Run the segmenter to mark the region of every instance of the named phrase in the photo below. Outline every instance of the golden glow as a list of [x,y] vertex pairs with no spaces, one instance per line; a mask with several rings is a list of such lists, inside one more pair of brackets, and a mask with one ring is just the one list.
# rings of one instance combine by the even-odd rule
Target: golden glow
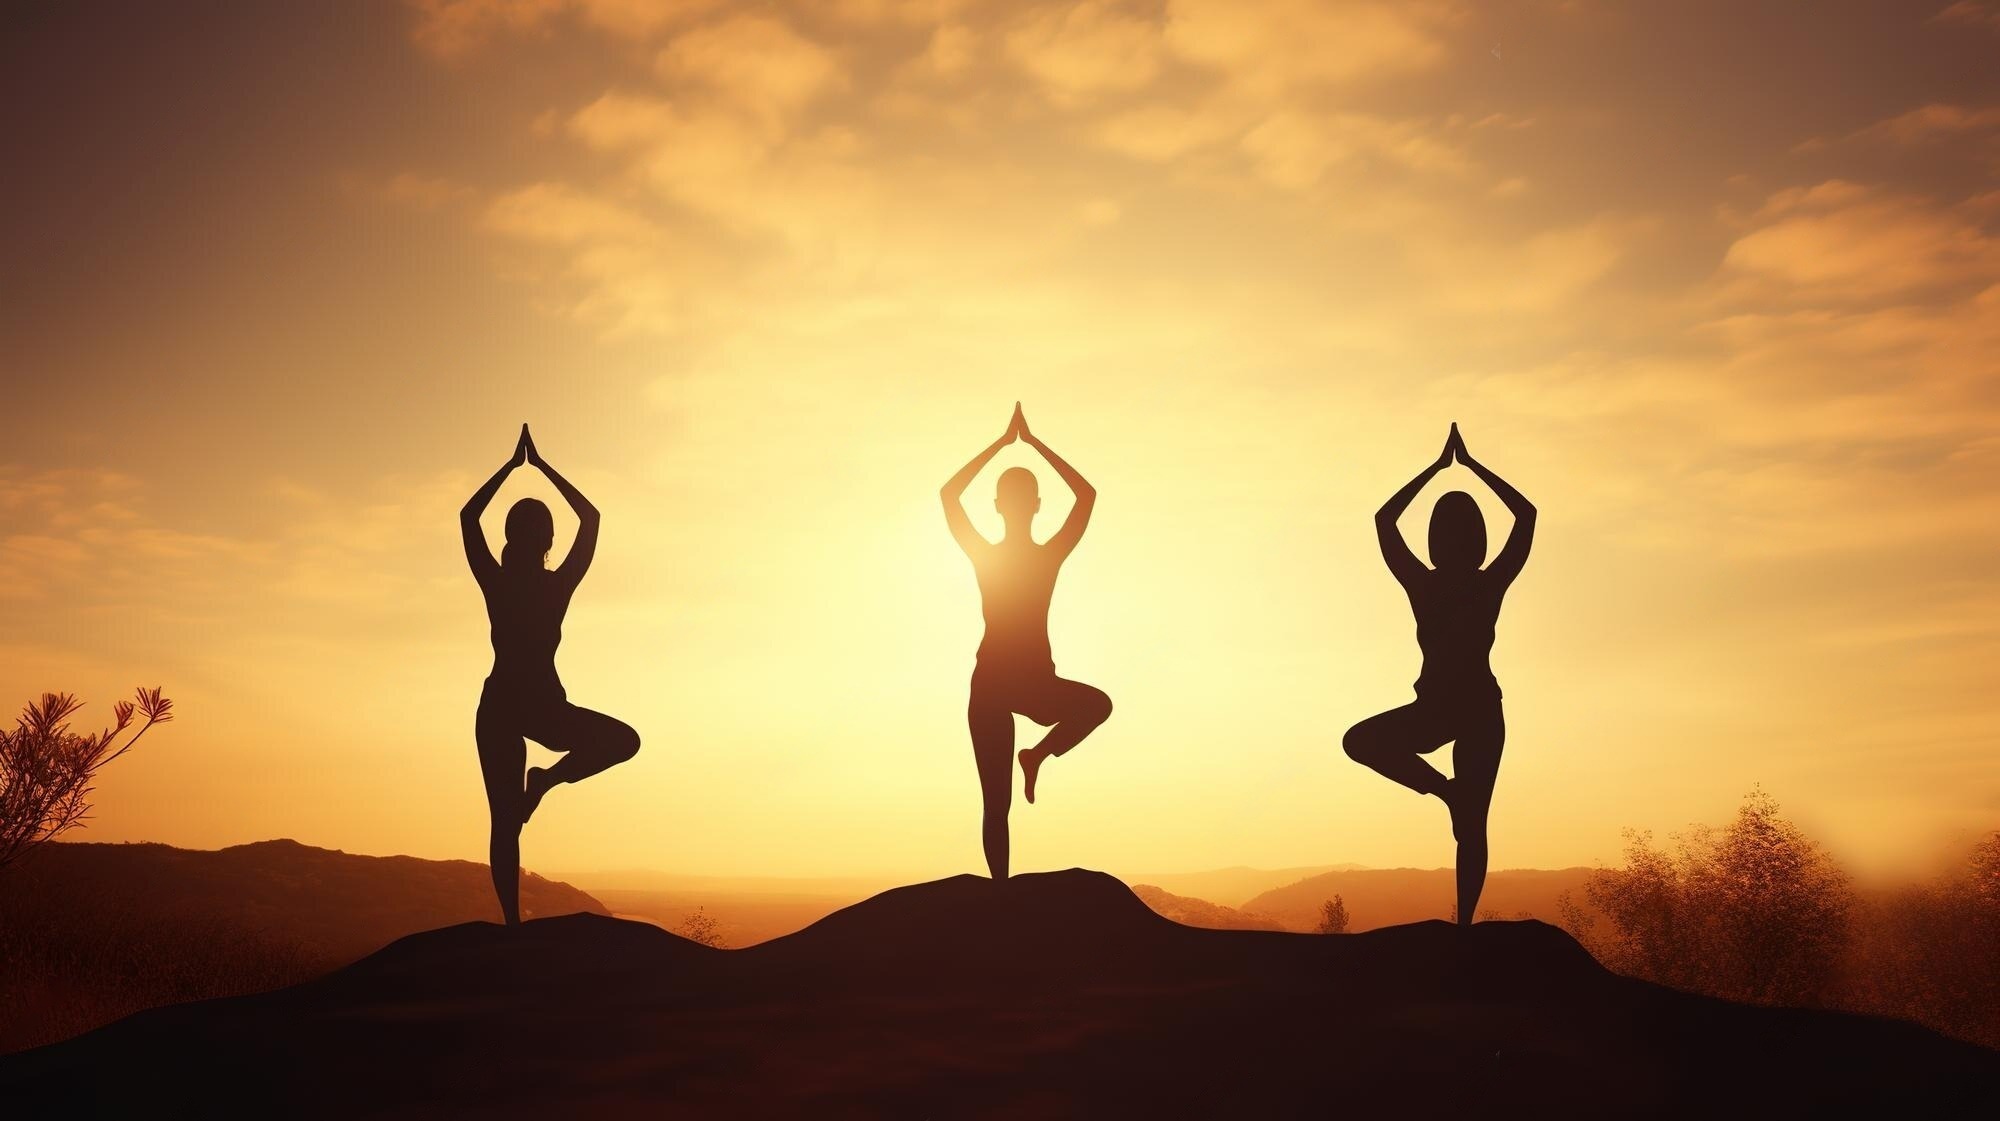
[[[1495,655],[1510,727],[1491,825],[1495,866],[1560,866],[1616,856],[1620,829],[1720,819],[1755,781],[1864,867],[2000,809],[1992,757],[2000,265],[1990,41],[1901,12],[1894,27],[1789,31],[1769,49],[1818,59],[1866,43],[1867,67],[1760,67],[1750,26],[1668,35],[1639,13],[1548,3],[1502,18],[1475,5],[849,3],[757,6],[426,0],[385,26],[329,37],[264,14],[181,101],[150,101],[141,80],[66,108],[69,134],[9,194],[8,227],[83,231],[64,253],[33,257],[37,301],[5,311],[10,442],[0,453],[0,697],[68,688],[103,710],[137,683],[166,685],[181,719],[106,775],[88,837],[212,846],[277,836],[356,851],[483,859],[485,826],[471,721],[489,651],[452,515],[531,420],[540,448],[606,512],[598,562],[576,598],[558,660],[572,696],[641,730],[637,760],[549,798],[523,841],[529,868],[906,877],[979,869],[978,794],[963,707],[980,618],[972,575],[939,516],[937,486],[1005,426],[1012,402],[1102,493],[1092,528],[1059,582],[1050,623],[1059,670],[1105,688],[1117,712],[1014,810],[1015,868],[1448,864],[1444,811],[1347,761],[1338,740],[1349,723],[1407,699],[1418,664],[1408,609],[1376,554],[1369,515],[1461,425],[1472,449],[1541,506],[1539,544],[1503,613]],[[194,134],[172,168],[139,176],[143,141],[206,102],[258,107],[231,135]],[[968,492],[974,521],[993,534],[992,478],[1031,454],[1013,447]],[[1045,468],[1039,536],[1060,525],[1068,497]],[[1659,96],[1693,80],[1731,106]],[[339,93],[288,75],[354,71]],[[1894,73],[1864,105],[1852,83]]]

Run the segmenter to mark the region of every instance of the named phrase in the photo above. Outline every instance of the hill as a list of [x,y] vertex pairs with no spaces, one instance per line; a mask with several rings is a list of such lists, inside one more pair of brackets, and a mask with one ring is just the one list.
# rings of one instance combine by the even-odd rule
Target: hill
[[[726,946],[739,949],[797,931],[838,909],[895,885],[856,877],[829,878],[724,877],[655,872],[579,873],[565,878],[586,888],[618,917],[642,920],[675,932],[697,908],[716,923]],[[1321,865],[1286,869],[1259,869],[1240,866],[1199,872],[1120,876],[1142,899],[1168,918],[1191,925],[1222,929],[1287,929],[1286,925],[1264,916],[1250,916],[1229,905],[1274,887],[1289,885],[1329,870],[1352,869],[1359,865]],[[1319,920],[1316,904],[1311,922],[1301,929],[1308,929]]]
[[[1292,931],[1310,931],[1318,923],[1323,902],[1340,894],[1350,914],[1355,931],[1449,917],[1455,902],[1455,881],[1453,869],[1347,869],[1331,870],[1260,894],[1240,905],[1243,910],[1270,916]],[[1583,884],[1594,869],[1580,867],[1554,870],[1512,869],[1490,872],[1478,910],[1510,919],[1526,916],[1551,921],[1557,917],[1557,898],[1567,890],[1581,900]]]
[[[0,1050],[11,1050],[65,1037],[154,1005],[257,991],[300,981],[354,961],[410,933],[497,915],[487,868],[479,863],[354,855],[278,839],[205,852],[157,844],[52,843],[41,846],[0,876]],[[601,903],[578,890],[529,874],[522,885],[523,911],[529,914],[606,913]]]
[[649,926],[589,914],[541,920],[513,930],[477,922],[411,936],[331,976],[281,991],[147,1012],[79,1039],[0,1060],[0,1098],[32,1115],[567,1116],[1294,1116],[1353,1110],[1400,1117],[1811,1116],[1890,1108],[1898,1115],[1987,1116],[2000,1101],[2000,1055],[1896,1021],[1747,1006],[1686,995],[1606,973],[1562,932],[1537,922],[1490,922],[1464,931],[1436,921],[1342,937],[1193,929],[1161,919],[1110,876],[1073,869],[996,883],[969,875],[892,890],[833,914],[801,932],[741,951],[710,950]]
[[638,919],[676,932],[690,915],[699,910],[717,924],[717,932],[726,947],[743,948],[800,930],[842,907],[850,905],[871,894],[831,895],[785,892],[738,892],[709,888],[686,890],[650,890],[598,889],[593,893],[619,918]]
[[1275,931],[1285,929],[1278,922],[1266,916],[1251,914],[1205,900],[1177,895],[1150,884],[1131,885],[1132,892],[1153,911],[1170,920],[1187,926],[1223,930],[1264,930]]
[[[831,913],[866,897],[784,892],[733,892],[712,888],[679,891],[598,889],[595,894],[616,917],[640,920],[675,932],[698,909],[716,923],[724,947],[743,948],[796,932]],[[1132,891],[1158,914],[1185,925],[1215,929],[1283,930],[1287,927],[1270,917],[1250,914],[1202,899],[1172,893],[1152,884],[1134,884]]]
[[1240,909],[1251,899],[1265,892],[1295,883],[1326,872],[1359,868],[1353,864],[1331,864],[1279,869],[1264,869],[1241,866],[1195,872],[1118,874],[1118,878],[1128,884],[1150,884],[1169,892]]

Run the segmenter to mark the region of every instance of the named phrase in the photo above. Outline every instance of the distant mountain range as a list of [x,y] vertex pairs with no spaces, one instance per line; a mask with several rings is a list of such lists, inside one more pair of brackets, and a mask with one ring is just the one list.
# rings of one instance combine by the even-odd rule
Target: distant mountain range
[[[228,916],[232,922],[336,958],[354,960],[408,934],[453,923],[499,917],[487,864],[468,861],[357,855],[281,839],[208,850],[188,850],[162,844],[55,843],[43,846],[0,876],[0,898],[32,898],[49,907],[115,901],[118,911],[140,921],[183,915]],[[529,872],[522,882],[522,914],[537,917],[579,912],[609,914],[603,904],[584,892]]]
[[[51,843],[40,846],[0,874],[0,1051],[68,1036],[147,1006],[248,992],[296,982],[347,964],[413,932],[499,916],[486,864],[354,855],[277,839],[206,852],[156,844]],[[532,916],[609,912],[598,900],[567,885],[528,874],[522,886],[523,913]]]
[[1192,927],[1232,930],[1283,930],[1283,926],[1274,919],[1241,911],[1204,900],[1172,894],[1154,885],[1132,884],[1131,891],[1154,912],[1175,922]]
[[1178,895],[1204,900],[1227,907],[1242,909],[1248,900],[1273,889],[1296,883],[1327,872],[1362,868],[1357,864],[1327,864],[1277,869],[1263,869],[1241,866],[1195,872],[1167,873],[1116,873],[1126,884],[1149,884]]
[[[1259,894],[1240,905],[1242,911],[1276,919],[1286,930],[1311,930],[1319,923],[1323,902],[1340,895],[1350,916],[1350,929],[1355,931],[1448,917],[1456,901],[1455,872],[1451,869],[1378,869],[1348,868],[1324,872]],[[1584,884],[1595,869],[1578,867],[1555,870],[1509,869],[1489,872],[1479,906],[1480,912],[1507,919],[1529,917],[1553,923],[1558,916],[1558,898],[1567,891],[1581,902]]]

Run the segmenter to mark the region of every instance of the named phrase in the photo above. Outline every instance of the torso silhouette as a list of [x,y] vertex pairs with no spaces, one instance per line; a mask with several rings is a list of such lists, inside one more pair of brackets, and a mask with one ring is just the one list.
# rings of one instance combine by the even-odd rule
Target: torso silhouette
[[1410,582],[1407,589],[1417,626],[1417,639],[1423,655],[1423,664],[1415,688],[1418,695],[1445,698],[1499,696],[1500,688],[1488,662],[1506,583],[1484,570],[1460,571],[1429,570]]
[[561,638],[561,625],[574,589],[552,572],[539,568],[513,572],[503,567],[484,591],[490,622],[494,661],[490,679],[527,699],[563,692],[553,661]]
[[1053,590],[1062,559],[1056,551],[1024,537],[1005,541],[975,551],[974,560],[977,581],[981,592],[985,631],[977,656],[980,669],[1020,672],[1053,670],[1047,623]]

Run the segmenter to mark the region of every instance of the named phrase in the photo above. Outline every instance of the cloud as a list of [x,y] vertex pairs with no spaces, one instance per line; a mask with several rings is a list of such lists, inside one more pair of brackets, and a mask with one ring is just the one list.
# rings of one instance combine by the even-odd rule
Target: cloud
[[1062,104],[1075,104],[1105,92],[1136,90],[1149,84],[1160,71],[1162,51],[1161,26],[1153,20],[1111,0],[1084,0],[1080,3],[1039,8],[1006,35],[1008,55],[1032,76],[1053,99]]
[[1902,147],[1955,142],[1966,136],[2000,131],[2000,106],[1972,108],[1952,104],[1939,103],[1926,105],[1872,124],[1835,139],[1813,138],[1802,142],[1793,149],[1799,152],[1821,151],[1835,144],[1854,144],[1877,143]]
[[937,76],[949,78],[962,74],[970,69],[978,51],[978,37],[968,26],[952,23],[936,27],[922,58],[929,70]]
[[[1746,444],[1839,442],[1848,445],[1910,446],[1913,442],[1930,442],[1934,459],[1946,460],[2000,423],[2000,283],[1962,300],[1940,306],[1901,304],[1855,309],[1814,309],[1729,314],[1694,327],[1695,334],[1720,345],[1723,352],[1707,376],[1734,387],[1737,407],[1721,412],[1715,435]],[[1774,411],[1784,414],[1782,425],[1764,423]]]
[[808,133],[787,133],[783,122],[768,116],[750,116],[721,105],[684,105],[643,95],[608,93],[577,112],[569,122],[569,132],[593,148],[622,157],[627,174],[648,186],[656,195],[726,223],[731,230],[747,235],[775,234],[798,241],[865,206],[872,177],[854,164],[855,133],[834,125]]
[[541,37],[549,34],[552,26],[565,16],[578,16],[586,24],[620,38],[643,41],[720,6],[723,0],[406,0],[417,16],[411,35],[418,46],[443,59],[458,59],[479,51],[499,37]]
[[1272,94],[1309,87],[1350,85],[1373,79],[1435,68],[1448,56],[1445,35],[1463,14],[1461,4],[1438,2],[1395,4],[1357,0],[1323,3],[1312,0],[1171,0],[1164,40],[1180,59],[1218,71],[1239,86]]
[[669,331],[685,325],[722,286],[702,279],[704,271],[714,275],[714,263],[702,247],[622,203],[563,183],[540,183],[498,195],[486,207],[483,224],[491,231],[556,253],[560,271],[556,283],[543,286],[556,313],[596,327],[608,337]]
[[1978,0],[1957,0],[1932,16],[1930,22],[1946,25],[1973,27],[2000,32],[2000,5]]
[[655,239],[659,232],[649,221],[630,210],[603,199],[584,194],[562,183],[538,183],[497,196],[486,208],[485,221],[489,228],[510,236],[550,245],[569,246],[607,241],[646,243]]
[[1365,159],[1416,172],[1463,176],[1473,169],[1464,153],[1440,139],[1425,122],[1391,120],[1360,113],[1311,114],[1287,111],[1271,115],[1245,133],[1240,145],[1251,158],[1258,174],[1274,186],[1294,190],[1314,186],[1331,167]]
[[518,35],[539,30],[553,17],[571,6],[570,0],[409,0],[418,17],[412,35],[418,46],[445,59],[461,57],[481,47],[495,35],[506,33]]
[[867,26],[885,24],[911,26],[939,24],[970,5],[964,0],[821,0],[815,8],[844,23]]
[[674,38],[657,56],[656,68],[663,78],[707,85],[725,100],[756,115],[773,129],[816,97],[846,84],[846,76],[832,52],[803,37],[781,20],[763,16],[735,16],[715,24],[697,27]]
[[604,30],[628,39],[643,40],[651,39],[663,30],[686,22],[722,7],[726,0],[577,0],[588,22]]
[[1758,214],[1773,220],[1733,241],[1724,255],[1723,273],[1737,282],[1736,296],[1759,294],[1792,301],[1859,301],[1909,297],[1930,290],[1960,286],[2000,276],[2000,240],[1988,235],[1974,218],[1955,208],[1937,206],[1923,199],[1830,180],[1810,188],[1789,190],[1773,195]]
[[1123,154],[1155,162],[1171,161],[1195,149],[1215,143],[1239,129],[1239,123],[1230,116],[1206,106],[1191,108],[1162,103],[1156,103],[1118,113],[1104,120],[1098,127],[1097,134],[1104,145]]
[[133,477],[103,469],[36,470],[18,465],[0,465],[0,512],[5,512],[8,531],[0,537],[0,597],[45,609],[56,604],[82,604],[98,610],[152,603],[170,610],[186,609],[186,602],[157,603],[178,580],[219,589],[217,571],[259,560],[263,551],[253,544],[164,525],[146,512],[147,488]]

